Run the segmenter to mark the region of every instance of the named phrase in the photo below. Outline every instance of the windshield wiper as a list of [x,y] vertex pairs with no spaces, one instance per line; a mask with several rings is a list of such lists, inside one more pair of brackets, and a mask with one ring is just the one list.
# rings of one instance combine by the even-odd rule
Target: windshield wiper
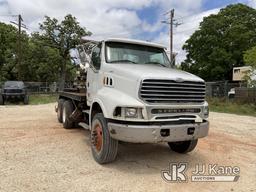
[[167,66],[161,63],[157,62],[148,62],[144,64],[155,64],[159,65],[163,67],[167,67]]
[[120,63],[118,62],[125,63],[129,63],[138,64],[136,62],[129,60],[117,60],[109,62],[112,63]]

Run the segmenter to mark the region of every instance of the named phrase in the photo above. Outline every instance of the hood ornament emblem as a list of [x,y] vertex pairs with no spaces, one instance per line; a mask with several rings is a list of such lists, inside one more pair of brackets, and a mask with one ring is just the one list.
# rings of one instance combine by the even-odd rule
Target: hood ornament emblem
[[175,81],[179,83],[184,82],[184,79],[180,78],[176,78]]

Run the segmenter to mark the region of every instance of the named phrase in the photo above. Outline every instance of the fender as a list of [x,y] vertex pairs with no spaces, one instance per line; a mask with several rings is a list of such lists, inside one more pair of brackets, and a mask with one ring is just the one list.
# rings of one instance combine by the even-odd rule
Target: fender
[[95,98],[92,103],[90,108],[89,119],[89,126],[91,130],[91,122],[92,108],[94,107],[92,107],[96,102],[100,107],[104,116],[105,118],[107,113],[106,110],[106,108],[105,108],[103,103],[100,99],[96,98]]
[[[91,117],[92,109],[93,104],[98,103],[102,110],[103,114],[105,118],[113,118],[113,113],[115,109],[117,106],[126,107],[137,107],[144,108],[144,107],[143,103],[142,103],[135,98],[120,91],[113,88],[104,87],[98,91],[96,95],[97,97],[93,100],[90,111],[90,121],[91,121]],[[125,106],[124,104],[125,102]],[[91,122],[90,123],[91,126]]]
[[145,107],[143,103],[138,100],[137,98],[127,94],[114,88],[112,88],[104,87],[97,92],[97,98],[104,103],[104,108],[107,109],[105,114],[104,114],[106,118],[113,118],[113,113],[116,107],[138,107],[143,108]]

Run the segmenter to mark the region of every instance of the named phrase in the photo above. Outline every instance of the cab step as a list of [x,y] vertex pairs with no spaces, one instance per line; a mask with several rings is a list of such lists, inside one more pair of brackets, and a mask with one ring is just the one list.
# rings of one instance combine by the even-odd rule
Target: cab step
[[90,129],[88,124],[84,123],[85,122],[81,122],[79,123],[78,124],[78,125],[87,130],[89,130]]

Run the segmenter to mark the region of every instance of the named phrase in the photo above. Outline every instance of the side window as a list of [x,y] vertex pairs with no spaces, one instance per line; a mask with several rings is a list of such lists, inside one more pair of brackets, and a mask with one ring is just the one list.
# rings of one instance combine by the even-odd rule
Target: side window
[[99,45],[93,49],[92,56],[91,61],[92,59],[92,64],[96,70],[99,70],[100,69],[101,61],[101,56],[100,58],[101,54],[101,44]]

